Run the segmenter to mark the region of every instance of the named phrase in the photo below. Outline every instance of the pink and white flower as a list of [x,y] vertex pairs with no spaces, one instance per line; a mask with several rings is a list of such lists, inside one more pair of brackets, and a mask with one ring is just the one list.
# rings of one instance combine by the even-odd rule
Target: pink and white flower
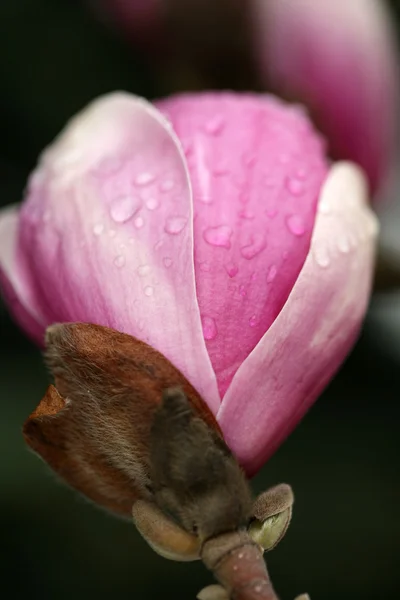
[[325,156],[324,143],[302,111],[268,96],[223,94],[182,95],[152,104],[128,94],[118,93],[97,100],[69,123],[64,132],[43,154],[31,178],[23,205],[6,208],[0,215],[0,261],[2,289],[16,320],[40,344],[46,327],[52,323],[78,321],[101,324],[138,337],[162,352],[195,386],[218,419],[227,443],[250,475],[254,473],[289,434],[336,371],[356,339],[368,302],[374,259],[376,221],[368,206],[367,185],[361,170],[349,163],[329,164]]

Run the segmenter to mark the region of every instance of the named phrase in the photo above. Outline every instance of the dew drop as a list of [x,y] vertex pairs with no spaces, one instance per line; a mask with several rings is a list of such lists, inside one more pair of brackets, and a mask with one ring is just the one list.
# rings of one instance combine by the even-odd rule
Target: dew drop
[[139,216],[134,220],[134,224],[137,229],[141,229],[144,225],[144,220],[143,218]]
[[250,260],[259,254],[264,249],[266,245],[264,236],[261,234],[255,234],[252,239],[252,243],[242,247],[241,252],[244,259]]
[[154,197],[150,197],[146,202],[146,207],[150,210],[154,210],[158,208],[159,207],[159,203],[157,199]]
[[212,202],[212,196],[210,195],[203,194],[199,196],[197,196],[197,199],[201,202],[205,204],[211,204]]
[[167,192],[171,191],[174,187],[175,183],[172,179],[167,179],[160,183],[160,191],[163,192]]
[[256,315],[252,315],[249,320],[249,323],[250,327],[255,327],[258,323],[258,319]]
[[322,214],[328,215],[331,211],[331,207],[329,203],[325,200],[321,200],[319,203],[318,207],[318,211]]
[[137,186],[144,186],[149,184],[153,182],[155,178],[153,174],[149,172],[143,171],[145,172],[140,173],[135,177],[134,182]]
[[114,264],[119,268],[123,267],[125,264],[125,257],[122,255],[118,255],[114,260]]
[[351,248],[350,245],[349,239],[344,235],[343,235],[339,237],[338,242],[338,248],[341,253],[345,254],[349,253]]
[[150,266],[148,265],[140,265],[137,269],[137,271],[138,275],[142,277],[148,275],[151,270]]
[[185,217],[174,216],[167,219],[164,229],[167,233],[174,235],[176,235],[182,232],[185,227],[187,223],[187,218]]
[[152,296],[154,292],[154,288],[151,286],[146,286],[144,289],[144,293],[147,297],[151,297]]
[[292,234],[296,236],[303,236],[306,230],[305,227],[304,222],[301,216],[297,215],[291,215],[286,219],[286,223],[289,230]]
[[213,164],[212,171],[213,175],[217,177],[229,174],[230,170],[228,164],[224,162],[221,162],[214,165]]
[[255,217],[254,213],[246,209],[239,211],[238,215],[241,219],[248,220],[253,220]]
[[187,140],[186,140],[182,142],[182,144],[185,156],[187,157],[191,155],[193,151],[193,146],[191,142]]
[[166,268],[170,268],[172,266],[173,262],[173,260],[169,257],[164,257],[163,259],[163,263]]
[[262,586],[260,585],[256,585],[254,588],[254,589],[256,593],[260,593],[262,590]]
[[247,296],[247,292],[246,289],[244,285],[240,285],[239,290],[239,294],[243,297]]
[[228,275],[231,278],[235,277],[237,274],[239,269],[238,268],[234,263],[228,263],[225,268]]
[[218,332],[215,320],[211,317],[205,316],[201,318],[202,322],[203,334],[206,341],[212,340],[216,338]]
[[211,227],[207,228],[203,233],[203,237],[205,241],[209,244],[213,246],[222,247],[229,249],[231,245],[230,239],[233,233],[231,228],[225,225],[219,225],[221,226]]
[[327,268],[330,264],[330,257],[327,248],[319,247],[321,248],[316,248],[314,251],[314,257],[316,262],[319,266],[323,268]]
[[271,283],[275,278],[277,274],[277,267],[274,265],[273,265],[269,268],[268,272],[267,277],[266,279],[267,283]]
[[206,261],[202,262],[199,265],[200,270],[204,272],[209,272],[211,267],[210,268],[210,264]]
[[104,225],[100,223],[98,224],[97,224],[93,227],[93,231],[94,235],[99,236],[101,235],[104,230]]
[[305,189],[305,186],[304,181],[301,180],[296,178],[288,178],[286,181],[286,187],[290,194],[294,196],[300,196],[304,193]]
[[238,559],[243,559],[244,555],[241,551],[238,555]]
[[242,157],[242,160],[244,165],[249,168],[253,167],[256,163],[257,159],[256,155],[252,152],[245,152]]
[[223,115],[215,115],[214,117],[205,123],[204,127],[204,131],[210,135],[216,136],[220,134],[223,130],[225,126],[225,119],[221,116]]
[[121,196],[113,200],[110,209],[110,214],[113,220],[118,223],[122,223],[126,222],[133,217],[135,213],[139,210],[140,206],[140,200],[132,196]]
[[238,569],[238,565],[233,565],[233,571],[237,571]]

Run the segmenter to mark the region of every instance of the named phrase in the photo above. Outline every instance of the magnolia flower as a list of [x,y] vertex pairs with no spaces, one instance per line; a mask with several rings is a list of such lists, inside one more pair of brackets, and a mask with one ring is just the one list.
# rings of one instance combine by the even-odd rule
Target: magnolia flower
[[[245,72],[256,68],[262,84],[276,93],[298,99],[309,106],[318,126],[328,138],[329,153],[336,158],[353,160],[366,170],[373,193],[378,191],[385,182],[394,159],[394,138],[397,122],[398,69],[394,37],[385,3],[381,0],[255,0],[244,3],[239,0],[157,0],[147,3],[142,0],[102,0],[102,5],[106,8],[109,19],[114,19],[133,41],[147,39],[147,47],[156,51],[163,47],[158,60],[191,61],[191,70],[196,66],[209,76],[222,76],[218,67],[224,53],[231,53],[235,72],[242,67]],[[234,82],[224,81],[224,85],[231,86]],[[243,66],[244,54],[249,60]]]
[[255,473],[292,430],[334,374],[356,339],[369,297],[377,224],[367,204],[367,185],[361,170],[349,163],[329,164],[324,152],[324,143],[302,110],[267,96],[224,94],[182,95],[151,104],[140,98],[120,93],[100,98],[70,122],[58,139],[44,152],[28,186],[23,205],[6,208],[0,216],[0,258],[2,290],[16,321],[40,344],[46,327],[55,322],[82,322],[100,324],[134,336],[155,348],[177,367],[200,394],[218,421],[226,442],[249,476]]

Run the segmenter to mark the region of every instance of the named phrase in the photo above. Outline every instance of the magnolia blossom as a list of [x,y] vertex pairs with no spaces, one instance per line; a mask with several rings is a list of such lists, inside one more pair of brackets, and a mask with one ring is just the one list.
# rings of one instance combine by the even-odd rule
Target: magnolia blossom
[[[329,144],[329,153],[336,158],[352,160],[360,165],[367,173],[372,190],[376,193],[386,181],[394,156],[395,133],[397,124],[398,68],[397,50],[385,0],[248,0],[247,5],[247,20],[244,15],[240,20],[247,23],[249,30],[249,56],[253,52],[255,65],[264,84],[278,94],[296,98],[310,107],[317,124],[327,137]],[[114,19],[133,41],[147,39],[147,47],[157,51],[162,46],[158,61],[175,54],[175,60],[181,62],[197,53],[190,45],[202,46],[201,57],[206,56],[212,65],[219,63],[212,51],[215,46],[221,51],[221,42],[216,46],[215,37],[209,30],[223,30],[225,39],[230,36],[226,31],[229,15],[245,11],[241,0],[155,0],[147,2],[143,0],[101,0],[109,19]],[[246,32],[237,32],[237,18],[230,35],[233,40]],[[206,29],[201,43],[197,32],[203,22]]]
[[98,99],[70,122],[63,133],[43,154],[31,178],[23,205],[6,208],[0,216],[0,259],[2,291],[16,320],[40,344],[50,323],[78,321],[104,325],[140,338],[164,354],[191,381],[215,415],[229,446],[249,475],[257,471],[294,427],[336,371],[356,339],[369,298],[377,222],[367,205],[367,184],[361,171],[350,163],[328,164],[322,140],[302,110],[267,96],[210,93],[178,96],[152,104],[128,94],[118,93]]

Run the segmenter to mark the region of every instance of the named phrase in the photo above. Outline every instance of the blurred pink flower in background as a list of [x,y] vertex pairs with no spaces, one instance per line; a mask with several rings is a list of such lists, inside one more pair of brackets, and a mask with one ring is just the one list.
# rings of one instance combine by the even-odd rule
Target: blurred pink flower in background
[[140,338],[163,353],[196,387],[218,419],[227,443],[250,475],[254,473],[291,431],[339,367],[356,338],[368,302],[374,258],[376,221],[367,205],[367,186],[360,169],[347,163],[330,166],[325,156],[324,143],[302,111],[267,96],[218,93],[177,96],[154,104],[127,94],[115,94],[99,99],[77,116],[44,154],[29,181],[26,198],[20,207],[8,207],[0,215],[0,270],[3,293],[17,321],[40,344],[46,327],[53,322],[82,321],[105,325]]
[[[384,0],[250,0],[247,4],[248,42],[259,77],[264,86],[280,96],[288,96],[307,105],[318,127],[326,136],[329,143],[329,154],[336,159],[348,159],[357,163],[366,171],[373,192],[382,191],[394,161],[395,136],[397,128],[398,61],[393,32]],[[122,27],[133,41],[147,40],[147,47],[158,48],[162,39],[162,51],[157,59],[161,62],[175,53],[175,59],[181,62],[193,58],[193,52],[197,59],[214,62],[217,70],[222,41],[217,45],[216,36],[226,40],[225,24],[232,13],[244,12],[244,4],[237,0],[113,0],[102,0],[103,7],[107,7],[107,14]],[[236,22],[230,33],[232,38],[244,35]]]

